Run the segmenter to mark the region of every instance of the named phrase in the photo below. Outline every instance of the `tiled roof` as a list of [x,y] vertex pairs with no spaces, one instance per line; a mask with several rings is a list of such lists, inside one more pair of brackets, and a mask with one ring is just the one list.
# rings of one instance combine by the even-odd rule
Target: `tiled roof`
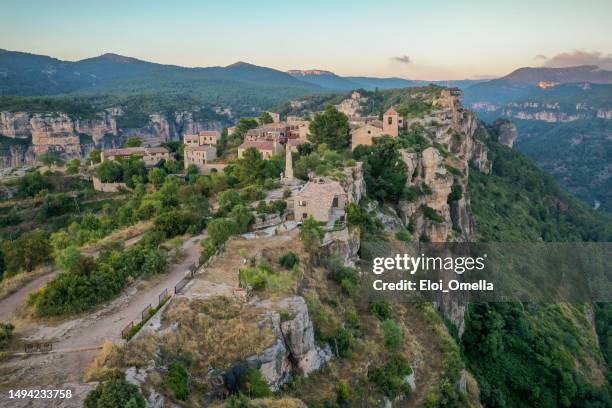
[[251,147],[255,148],[259,150],[274,150],[274,142],[270,141],[246,141],[240,145],[239,148],[242,149],[246,149]]
[[323,208],[331,208],[333,200],[336,196],[345,195],[345,192],[339,182],[335,181],[309,181],[300,192],[296,194],[296,200],[303,200],[312,203],[324,206]]
[[398,114],[394,108],[393,106],[389,108],[385,113],[385,115],[395,115],[397,116]]

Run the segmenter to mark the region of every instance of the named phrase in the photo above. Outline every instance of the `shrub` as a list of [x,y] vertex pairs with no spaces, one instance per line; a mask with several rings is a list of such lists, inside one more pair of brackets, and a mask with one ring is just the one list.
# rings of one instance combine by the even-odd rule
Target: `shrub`
[[158,216],[154,222],[154,228],[164,234],[167,239],[175,236],[184,234],[187,230],[196,221],[190,212],[182,210],[172,210]]
[[226,242],[229,237],[239,233],[239,227],[235,220],[230,218],[220,218],[211,220],[208,226],[208,231],[209,237],[214,244],[218,246]]
[[413,239],[412,235],[406,230],[400,230],[395,233],[395,237],[400,241],[407,242],[411,242]]
[[388,349],[392,350],[396,350],[400,345],[403,338],[403,333],[400,327],[396,323],[393,319],[388,319],[383,322],[383,331],[385,339],[385,345]]
[[463,195],[463,189],[461,185],[456,183],[452,185],[450,194],[449,195],[447,199],[447,201],[449,204],[455,201],[457,201],[461,199]]
[[352,390],[347,380],[340,380],[336,391],[337,393],[337,399],[338,403],[343,404],[349,402],[352,396]]
[[333,258],[328,268],[329,272],[328,277],[340,285],[342,289],[348,296],[353,296],[358,290],[360,286],[360,281],[358,271],[354,268],[343,266],[342,261],[338,258]]
[[379,320],[384,321],[388,319],[392,318],[392,310],[391,306],[387,301],[383,300],[379,300],[370,303],[368,309],[372,314],[376,316]]
[[354,310],[349,310],[345,313],[344,318],[344,320],[345,326],[351,329],[357,329],[360,327],[359,322],[359,317],[356,311]]
[[436,222],[444,222],[445,220],[436,210],[426,205],[421,205],[421,210],[425,218]]
[[301,227],[299,235],[306,249],[311,253],[315,253],[319,247],[324,234],[319,225],[317,221],[310,215],[303,223]]
[[15,326],[10,323],[1,323],[0,321],[0,350],[6,348],[13,335],[14,327]]
[[88,394],[84,402],[85,408],[106,408],[110,407],[133,408],[144,408],[146,405],[145,401],[137,386],[131,384],[124,379],[111,379],[111,380],[98,384],[95,389]]
[[270,267],[264,265],[260,265],[256,267],[244,268],[239,271],[239,281],[242,287],[246,287],[250,286],[255,290],[260,290],[269,289],[275,291],[283,291],[288,287],[291,279],[289,273],[279,274],[274,273]]
[[279,264],[284,267],[284,268],[289,269],[293,268],[295,265],[299,264],[299,257],[294,252],[290,251],[289,251],[279,259]]
[[28,173],[19,179],[17,183],[17,195],[21,197],[32,197],[37,195],[41,191],[47,189],[51,187],[47,177],[43,175],[40,172],[36,171],[34,172]]
[[338,327],[334,332],[332,338],[332,344],[335,349],[336,353],[339,357],[346,358],[351,356],[355,343],[354,338],[352,334],[348,329],[342,327]]
[[200,254],[199,262],[202,264],[209,260],[215,253],[216,251],[216,247],[214,243],[210,238],[206,238],[200,242],[200,244],[202,248]]
[[403,394],[408,395],[411,390],[410,386],[404,380],[404,378],[412,373],[412,371],[406,360],[401,356],[397,355],[391,357],[387,363],[381,366],[371,368],[368,372],[368,380],[376,385],[377,389],[384,395],[392,399],[396,398],[398,395]]
[[2,244],[2,251],[4,255],[4,277],[11,276],[20,271],[31,271],[38,266],[52,260],[51,254],[52,250],[46,235],[42,230],[35,230],[33,231],[24,233],[13,241],[4,241]]
[[241,379],[241,389],[248,397],[253,398],[263,398],[272,396],[272,393],[267,382],[259,370],[252,368],[248,368],[245,373]]
[[189,377],[188,373],[186,369],[183,365],[178,363],[173,363],[169,368],[168,373],[164,381],[164,387],[170,391],[171,391],[175,398],[179,400],[186,401],[190,393],[189,382]]

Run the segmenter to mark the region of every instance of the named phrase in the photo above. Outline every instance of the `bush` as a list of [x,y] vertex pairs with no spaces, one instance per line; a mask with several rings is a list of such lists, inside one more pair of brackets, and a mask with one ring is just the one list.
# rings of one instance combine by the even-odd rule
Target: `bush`
[[125,408],[144,408],[146,405],[145,401],[137,386],[131,384],[124,379],[113,379],[108,381],[98,384],[96,388],[88,394],[84,402],[85,408],[106,408],[110,407]]
[[52,250],[46,235],[42,230],[35,230],[33,231],[24,233],[13,241],[4,241],[1,248],[4,255],[4,273],[3,278],[13,275],[20,271],[31,271],[38,266],[52,260],[51,254]]
[[329,270],[329,278],[341,285],[343,292],[352,297],[360,288],[360,281],[358,271],[354,268],[343,266],[342,261],[335,257],[330,263],[328,270]]
[[384,395],[388,397],[392,400],[401,394],[408,395],[411,390],[410,386],[404,380],[404,378],[412,373],[412,370],[405,359],[401,356],[397,355],[391,357],[387,363],[381,366],[371,368],[368,372],[368,380],[376,385],[377,389]]
[[421,207],[421,210],[425,218],[440,223],[445,221],[444,217],[443,217],[434,209],[428,206],[423,204]]
[[173,363],[170,367],[167,375],[164,381],[164,386],[167,390],[171,391],[175,398],[179,400],[186,401],[190,393],[189,382],[189,377],[188,373],[186,369],[183,365],[178,363]]
[[184,234],[190,226],[194,224],[195,219],[190,212],[182,210],[172,210],[158,216],[154,222],[154,228],[164,234],[166,238],[171,238],[175,236]]
[[47,177],[43,175],[40,172],[36,171],[34,172],[28,173],[19,179],[17,183],[17,195],[21,197],[32,197],[37,195],[41,191],[47,189],[51,187]]
[[412,235],[406,230],[400,230],[395,233],[395,238],[400,241],[407,242],[411,242],[413,239]]
[[383,322],[383,331],[385,339],[385,345],[388,349],[392,350],[396,350],[400,345],[403,338],[403,333],[401,328],[397,325],[395,321],[391,319],[388,319]]
[[345,404],[345,403],[349,402],[352,396],[352,390],[347,380],[340,380],[336,391],[337,393],[337,402],[341,404]]
[[449,204],[455,201],[457,201],[461,199],[463,195],[463,189],[461,185],[456,183],[452,185],[450,194],[449,195],[447,199],[447,201]]
[[0,321],[0,350],[6,348],[11,339],[13,335],[14,327],[11,323],[1,323]]
[[210,238],[206,238],[200,242],[200,244],[202,248],[200,253],[199,264],[203,264],[209,260],[216,252],[216,247],[214,243]]
[[346,358],[351,357],[353,349],[355,345],[355,341],[353,335],[347,328],[341,327],[335,330],[332,337],[332,345],[335,349],[336,353],[339,357]]
[[392,318],[392,310],[391,306],[387,301],[383,300],[379,300],[369,304],[368,310],[380,320],[384,321]]
[[289,251],[279,259],[279,264],[284,267],[284,268],[289,269],[293,268],[295,265],[299,264],[299,257],[294,252],[290,251]]
[[230,218],[219,218],[211,221],[208,225],[208,231],[209,237],[214,244],[218,246],[224,244],[230,236],[234,235],[239,233],[239,227],[235,220]]
[[242,377],[240,387],[243,392],[250,398],[263,398],[272,396],[272,393],[267,382],[259,370],[253,368],[249,368]]

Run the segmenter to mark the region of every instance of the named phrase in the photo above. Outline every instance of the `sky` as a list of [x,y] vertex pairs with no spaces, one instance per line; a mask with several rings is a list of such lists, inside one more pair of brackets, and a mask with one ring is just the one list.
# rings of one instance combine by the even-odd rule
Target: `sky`
[[65,60],[78,60],[110,52],[155,62],[185,66],[223,66],[242,61],[283,70],[296,69],[324,69],[343,75],[361,75],[435,80],[492,77],[504,75],[519,67],[530,66],[561,66],[595,63],[612,70],[612,1],[468,0],[440,1],[380,0],[376,1],[268,0],[249,1],[229,0],[201,1],[113,0],[100,1],[22,0],[2,0],[0,10],[0,48],[46,55]]

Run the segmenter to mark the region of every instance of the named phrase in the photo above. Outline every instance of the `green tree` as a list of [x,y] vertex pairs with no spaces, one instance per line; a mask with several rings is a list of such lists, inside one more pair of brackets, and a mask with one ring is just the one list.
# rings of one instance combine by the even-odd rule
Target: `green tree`
[[368,147],[364,146],[355,150],[353,153],[355,159],[364,161],[364,177],[369,194],[382,202],[391,202],[396,203],[401,197],[407,180],[405,163],[403,162],[398,150],[401,147],[395,138],[388,136],[383,136],[374,139],[374,145]]
[[160,168],[154,168],[149,171],[148,175],[147,175],[150,182],[157,188],[159,188],[164,182],[166,178],[166,172]]
[[214,244],[218,246],[226,242],[229,237],[239,233],[239,227],[235,220],[230,218],[220,218],[212,220],[209,224],[207,228],[209,237]]
[[138,147],[142,146],[142,141],[140,138],[134,137],[129,137],[126,141],[125,143],[125,147]]
[[144,399],[138,388],[138,387],[128,382],[124,379],[111,379],[97,385],[95,389],[88,394],[84,402],[85,408],[143,408],[147,405]]
[[343,113],[339,112],[333,105],[328,105],[323,113],[318,113],[310,124],[309,131],[310,129],[309,141],[316,145],[324,143],[334,150],[341,150],[350,147],[350,130],[347,116]]
[[96,175],[102,182],[109,183],[119,182],[122,181],[123,172],[120,164],[113,160],[107,160],[97,167],[96,171]]
[[92,150],[91,150],[88,156],[88,161],[93,164],[97,164],[100,163],[101,159],[101,154],[102,150],[100,149],[94,149]]
[[17,195],[21,197],[32,197],[36,195],[41,191],[50,188],[51,186],[47,177],[43,175],[38,171],[34,171],[26,174],[18,180],[17,185]]
[[20,237],[13,241],[7,241],[3,242],[2,249],[5,259],[5,274],[11,276],[20,271],[31,271],[37,266],[52,260],[51,251],[51,247],[45,233],[39,229],[34,231],[23,233]]
[[234,171],[233,175],[237,178],[242,185],[248,185],[262,182],[265,176],[266,164],[262,157],[261,153],[256,148],[249,148],[244,151],[243,156],[234,162]]
[[310,215],[303,223],[300,230],[299,236],[305,247],[309,253],[313,254],[317,252],[319,248],[324,234],[319,225],[317,221]]
[[235,221],[238,227],[239,233],[244,233],[247,231],[248,227],[253,220],[253,215],[249,208],[243,204],[239,204],[232,209],[228,215],[231,218]]
[[259,118],[259,122],[262,124],[269,124],[274,122],[274,121],[271,115],[267,112],[263,112],[260,116]]

